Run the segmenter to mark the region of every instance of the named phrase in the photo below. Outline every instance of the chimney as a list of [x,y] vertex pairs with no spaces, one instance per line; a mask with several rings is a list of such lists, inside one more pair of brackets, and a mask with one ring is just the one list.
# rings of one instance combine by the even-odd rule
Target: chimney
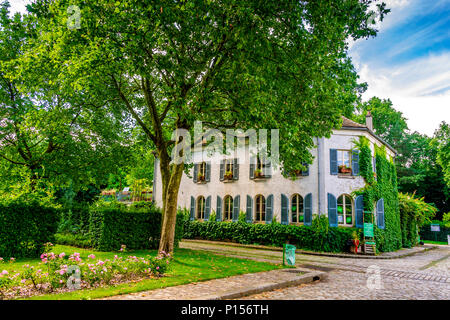
[[371,131],[373,131],[373,119],[370,111],[369,110],[366,116],[366,127]]

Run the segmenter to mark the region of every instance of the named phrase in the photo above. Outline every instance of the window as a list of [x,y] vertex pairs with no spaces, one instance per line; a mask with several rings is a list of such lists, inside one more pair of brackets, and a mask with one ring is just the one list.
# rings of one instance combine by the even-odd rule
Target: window
[[205,199],[203,196],[199,196],[197,199],[197,208],[196,215],[197,219],[202,220],[204,219],[205,215]]
[[233,159],[225,159],[224,166],[224,171],[225,169],[224,175],[224,179],[227,180],[232,180],[233,178]]
[[257,178],[263,178],[270,177],[269,171],[271,166],[269,162],[265,161],[258,156],[257,158],[256,156],[256,164],[254,172],[254,177]]
[[264,222],[265,220],[265,200],[264,196],[260,195],[258,195],[257,197],[256,195],[255,208],[255,221],[258,222]]
[[291,222],[294,223],[299,223],[304,221],[303,200],[303,199],[299,194],[295,194],[292,196],[291,205]]
[[200,182],[205,181],[206,179],[206,162],[203,162],[198,164],[198,174],[197,181]]
[[230,196],[226,196],[224,199],[224,213],[223,220],[225,221],[232,220],[233,202],[233,198]]
[[347,150],[338,150],[337,153],[337,157],[338,171],[340,175],[351,175],[352,171],[351,151]]
[[348,195],[342,195],[338,198],[337,203],[338,224],[343,225],[352,226],[353,224],[353,211],[352,198]]

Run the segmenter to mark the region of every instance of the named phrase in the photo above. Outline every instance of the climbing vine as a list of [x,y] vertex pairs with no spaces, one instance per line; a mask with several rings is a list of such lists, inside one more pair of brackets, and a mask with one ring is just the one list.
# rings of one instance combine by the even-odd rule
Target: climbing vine
[[[375,155],[376,173],[374,173],[372,162],[372,154],[369,141],[366,137],[361,137],[355,143],[360,152],[359,158],[360,174],[365,179],[366,186],[354,193],[364,196],[364,222],[374,222],[374,233],[378,251],[393,251],[402,248],[402,237],[398,197],[397,178],[395,166],[392,159],[387,158],[385,146],[379,147],[375,144]],[[382,198],[384,199],[384,209],[385,229],[379,229],[374,218],[375,202]]]

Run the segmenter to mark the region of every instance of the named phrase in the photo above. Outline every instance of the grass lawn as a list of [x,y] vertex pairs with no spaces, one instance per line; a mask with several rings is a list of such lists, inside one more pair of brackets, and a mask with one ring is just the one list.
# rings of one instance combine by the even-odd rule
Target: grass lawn
[[[215,254],[187,249],[177,249],[174,254],[174,259],[169,270],[164,277],[157,279],[147,279],[132,283],[125,283],[114,286],[108,286],[87,290],[74,291],[60,294],[50,294],[31,297],[30,299],[59,300],[64,300],[93,299],[116,295],[155,289],[173,286],[195,282],[249,273],[265,271],[282,268],[284,266],[261,262],[228,257]],[[97,259],[112,259],[116,255],[125,257],[129,255],[140,257],[151,255],[156,256],[157,250],[138,250],[126,253],[112,252],[102,252],[89,249],[84,249],[68,246],[56,245],[52,251],[57,254],[64,252],[69,255],[75,252],[81,253],[81,259],[87,259],[88,254],[95,254]],[[5,263],[0,266],[2,270],[14,271],[19,271],[25,264],[36,265],[40,262],[40,259],[19,259],[13,264]]]
[[431,244],[445,245],[449,245],[448,244],[447,242],[436,241],[428,240],[420,240],[424,242],[424,243]]

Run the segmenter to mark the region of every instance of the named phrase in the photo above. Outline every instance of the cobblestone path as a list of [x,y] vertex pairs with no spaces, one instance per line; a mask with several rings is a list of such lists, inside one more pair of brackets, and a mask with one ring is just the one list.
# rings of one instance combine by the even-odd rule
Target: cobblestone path
[[[450,248],[443,246],[432,250],[406,257],[395,259],[382,260],[341,258],[306,255],[296,255],[297,266],[316,270],[327,271],[328,279],[319,282],[272,291],[250,296],[245,299],[378,299],[427,299],[450,300]],[[221,254],[264,261],[281,261],[282,252],[277,251],[263,250],[202,243],[182,242],[181,247],[209,251]]]

